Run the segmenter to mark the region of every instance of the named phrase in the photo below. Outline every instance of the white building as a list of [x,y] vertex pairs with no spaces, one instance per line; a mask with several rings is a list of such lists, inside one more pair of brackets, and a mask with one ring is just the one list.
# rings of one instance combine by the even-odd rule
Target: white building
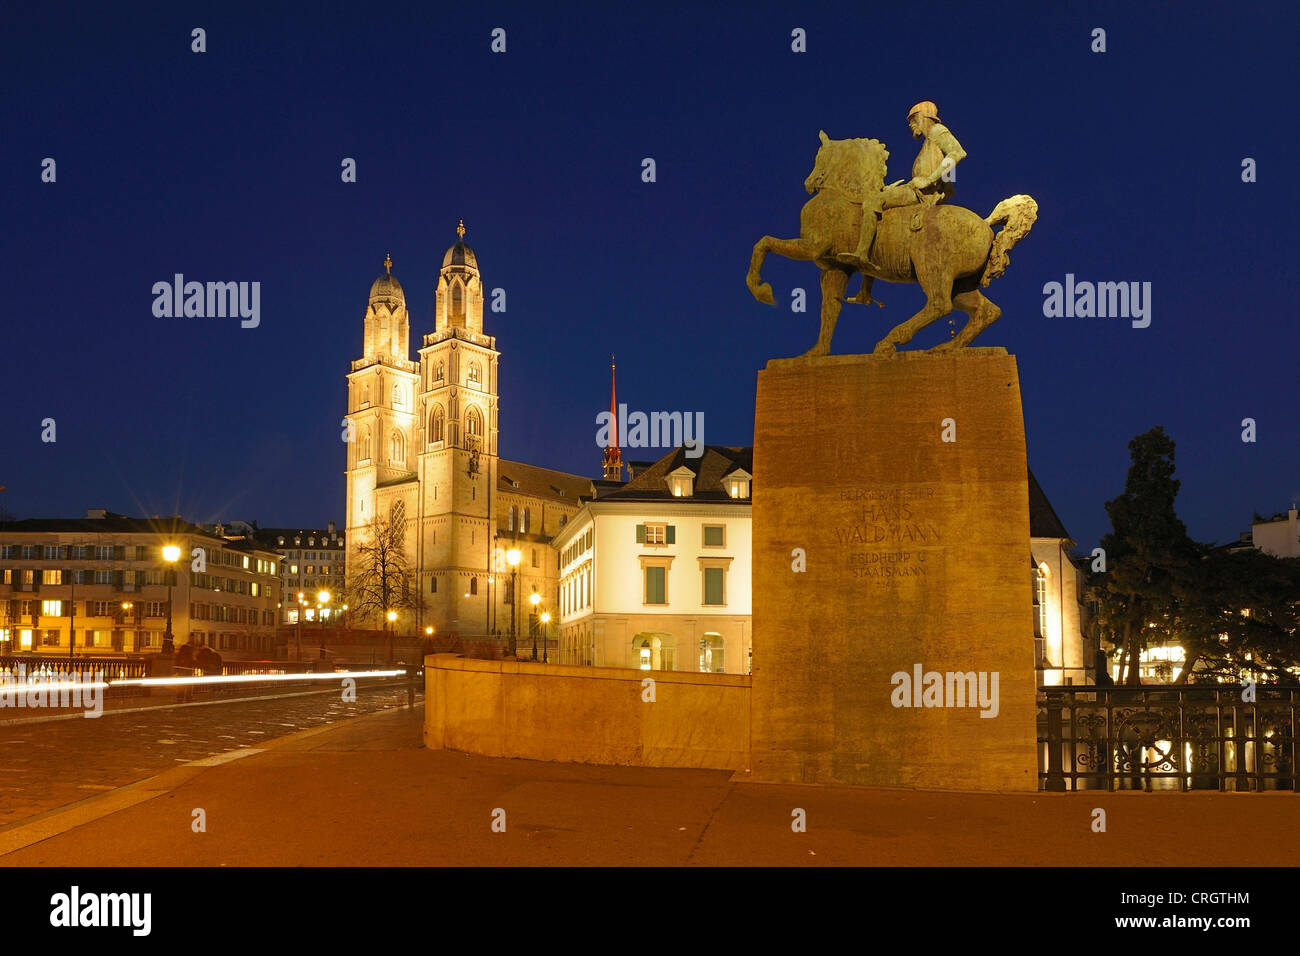
[[1095,645],[1086,635],[1084,606],[1085,576],[1069,554],[1075,545],[1031,471],[1029,477],[1031,580],[1033,596],[1035,658],[1040,686],[1093,683],[1095,679]]
[[558,663],[665,670],[749,673],[751,646],[751,517],[752,449],[706,446],[700,458],[689,458],[680,447],[644,468],[633,464],[631,480],[588,501],[556,536],[553,544],[560,554]]
[[1253,521],[1249,540],[1254,547],[1276,557],[1300,557],[1300,524],[1297,509],[1294,504],[1286,514],[1277,514],[1270,519]]

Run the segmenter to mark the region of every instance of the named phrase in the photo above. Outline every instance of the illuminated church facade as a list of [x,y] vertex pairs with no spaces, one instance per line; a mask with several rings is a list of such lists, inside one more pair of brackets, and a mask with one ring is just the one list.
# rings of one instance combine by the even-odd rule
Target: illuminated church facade
[[[508,644],[513,629],[521,646],[528,640],[537,607],[555,608],[558,579],[557,556],[549,543],[592,492],[592,479],[500,458],[499,353],[495,337],[484,332],[485,289],[475,254],[465,242],[463,221],[456,241],[444,254],[433,295],[433,329],[422,335],[415,359],[409,357],[410,317],[403,287],[392,273],[391,257],[371,287],[363,321],[362,356],[352,362],[347,378],[346,487],[347,579],[352,580],[358,560],[356,545],[372,535],[375,519],[400,524],[413,592],[394,625],[399,634],[423,635],[432,626],[441,643],[450,638]],[[517,565],[507,563],[510,551],[518,551]],[[357,625],[381,626],[381,621],[358,621]]]

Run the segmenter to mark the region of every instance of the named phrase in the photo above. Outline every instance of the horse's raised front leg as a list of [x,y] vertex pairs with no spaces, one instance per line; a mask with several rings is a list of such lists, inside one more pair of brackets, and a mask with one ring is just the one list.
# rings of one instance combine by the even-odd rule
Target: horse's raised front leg
[[825,254],[829,249],[830,243],[824,240],[807,238],[791,239],[782,239],[771,236],[764,236],[755,244],[747,277],[747,286],[756,299],[764,304],[775,305],[774,298],[770,284],[761,281],[761,269],[766,256],[771,251],[788,258],[798,260],[814,260]]

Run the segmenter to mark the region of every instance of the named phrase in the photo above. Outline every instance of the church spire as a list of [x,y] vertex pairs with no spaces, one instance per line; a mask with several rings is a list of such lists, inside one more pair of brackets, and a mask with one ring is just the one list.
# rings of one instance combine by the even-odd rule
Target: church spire
[[611,402],[610,445],[605,449],[603,457],[604,480],[615,481],[622,481],[622,470],[623,466],[618,441],[619,427],[615,372],[614,355],[611,353]]

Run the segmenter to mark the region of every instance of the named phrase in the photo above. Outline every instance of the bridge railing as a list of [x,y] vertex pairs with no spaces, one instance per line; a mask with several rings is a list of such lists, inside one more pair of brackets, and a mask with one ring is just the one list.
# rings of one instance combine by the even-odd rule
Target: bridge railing
[[1256,685],[1244,701],[1242,685],[1147,685],[1139,688],[1068,685],[1038,689],[1039,789],[1047,791],[1106,790],[1185,791],[1198,790],[1249,791],[1282,790],[1300,794],[1300,685]]

